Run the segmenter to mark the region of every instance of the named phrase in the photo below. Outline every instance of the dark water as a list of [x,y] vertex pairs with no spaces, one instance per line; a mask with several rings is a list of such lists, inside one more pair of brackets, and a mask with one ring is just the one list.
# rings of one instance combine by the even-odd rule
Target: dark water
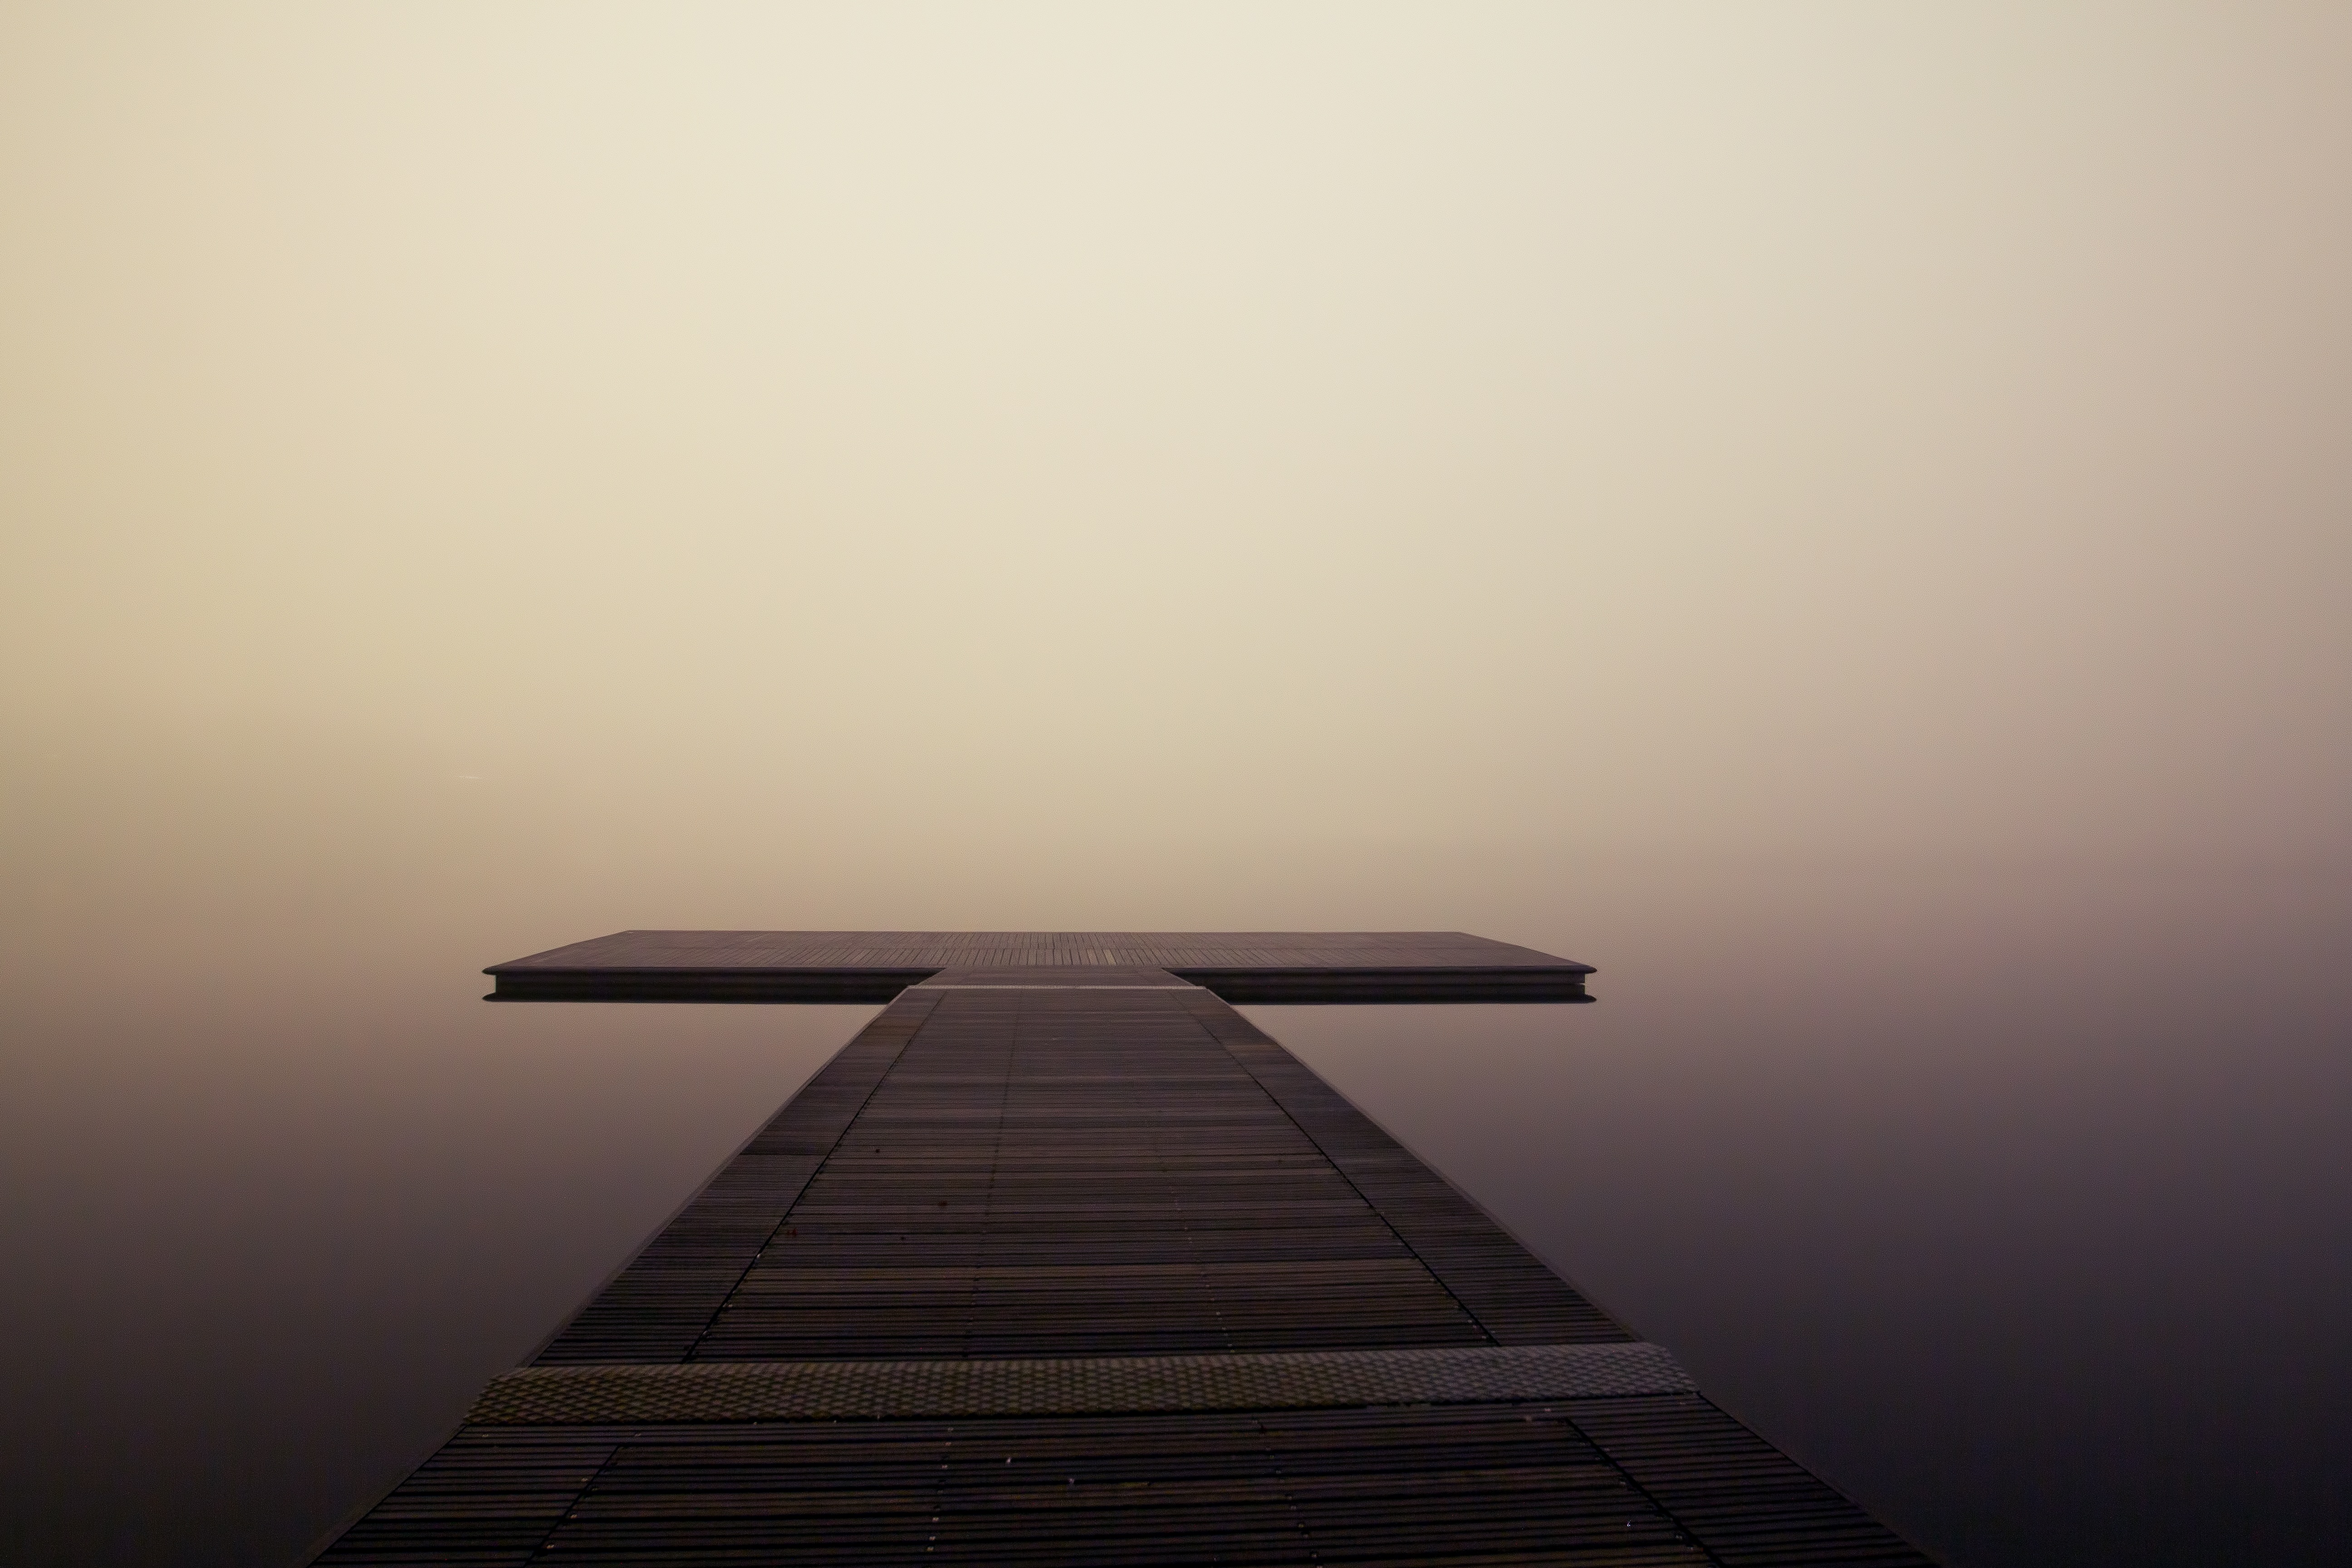
[[[2290,870],[1621,868],[1601,876],[1539,858],[1436,896],[1427,878],[1349,924],[1460,926],[1600,963],[1597,1006],[1251,1009],[1255,1017],[1605,1304],[1684,1358],[1715,1397],[1955,1564],[2330,1563],[2352,1532],[2352,1078],[2351,892],[2342,876]],[[5,1387],[0,1387],[0,1557],[24,1563],[285,1563],[433,1447],[481,1383],[521,1357],[855,1028],[870,1009],[481,1005],[479,964],[638,920],[598,907],[559,927],[546,911],[309,915],[282,908],[58,904],[16,931],[6,998]],[[1202,910],[1127,908],[1125,924],[1194,925]],[[974,924],[1045,924],[1026,906]],[[1399,919],[1417,887],[1430,918]]]

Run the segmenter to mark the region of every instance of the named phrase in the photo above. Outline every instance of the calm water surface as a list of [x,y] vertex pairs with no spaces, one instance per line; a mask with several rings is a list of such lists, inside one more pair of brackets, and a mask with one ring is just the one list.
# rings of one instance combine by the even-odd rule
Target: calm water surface
[[[1620,871],[1586,877],[1557,865],[1438,900],[1416,921],[1395,903],[1292,925],[1450,926],[1528,942],[1601,964],[1592,1007],[1251,1008],[1253,1016],[1616,1313],[1679,1353],[1716,1398],[1955,1564],[2341,1562],[2352,1513],[2352,1016],[2347,879],[2315,872],[2128,869]],[[0,1557],[28,1563],[287,1563],[436,1444],[483,1381],[520,1359],[856,1027],[872,1009],[482,1005],[479,965],[638,920],[485,915],[309,922],[299,904],[268,910],[75,907],[18,931],[6,994],[5,1404],[0,1446]]]

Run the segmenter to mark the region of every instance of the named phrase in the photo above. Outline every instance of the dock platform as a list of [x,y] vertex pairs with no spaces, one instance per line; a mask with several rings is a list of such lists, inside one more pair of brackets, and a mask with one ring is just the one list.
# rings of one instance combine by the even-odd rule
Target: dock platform
[[446,1445],[315,1559],[322,1564],[1056,1563],[1233,1563],[1925,1564],[1928,1560],[1705,1397],[1665,1349],[1639,1340],[1233,1008],[1234,1001],[1577,1000],[1590,967],[1457,933],[627,933],[496,966],[497,1000],[879,1000],[885,1006],[528,1364],[492,1382]]

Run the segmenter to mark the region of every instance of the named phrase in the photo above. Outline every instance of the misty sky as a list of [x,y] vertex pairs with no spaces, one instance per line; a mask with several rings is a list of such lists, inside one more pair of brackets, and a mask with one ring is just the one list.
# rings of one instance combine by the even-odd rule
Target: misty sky
[[[2350,852],[2352,565],[2352,13],[2336,5],[2035,4],[2028,5],[9,5],[0,26],[0,711],[45,843],[86,827],[100,795],[205,773],[286,832],[396,846],[430,791],[499,794],[509,828],[595,839],[669,889],[636,923],[1039,924],[1095,909],[1107,867],[1185,887],[1293,846],[1537,845],[1570,855],[2305,863]],[[950,869],[982,843],[1036,869],[1003,915],[1003,882]],[[827,915],[887,872],[909,899]]]
[[2324,1563],[2341,1553],[2352,1404],[2352,7],[2340,0],[1529,5],[257,4],[0,0],[0,1338],[43,1351],[1,1362],[0,1554],[119,1567],[279,1560],[411,1464],[857,1026],[840,1009],[483,1007],[480,966],[621,928],[1465,930],[1599,964],[1591,1008],[1262,1009],[1308,1064],[1702,1378],[1712,1396],[1957,1563]]

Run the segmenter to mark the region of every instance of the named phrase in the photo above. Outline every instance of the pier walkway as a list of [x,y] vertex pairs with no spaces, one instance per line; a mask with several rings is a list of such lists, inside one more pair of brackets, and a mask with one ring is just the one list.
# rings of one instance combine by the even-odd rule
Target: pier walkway
[[1239,1013],[1233,1001],[1580,1000],[1587,967],[1459,933],[868,933],[629,932],[496,967],[497,999],[870,1000],[887,1004],[530,1363],[492,1382],[444,1447],[323,1551],[321,1564],[843,1563],[1918,1564],[1927,1560],[1704,1397],[1675,1361],[1591,1303]]

